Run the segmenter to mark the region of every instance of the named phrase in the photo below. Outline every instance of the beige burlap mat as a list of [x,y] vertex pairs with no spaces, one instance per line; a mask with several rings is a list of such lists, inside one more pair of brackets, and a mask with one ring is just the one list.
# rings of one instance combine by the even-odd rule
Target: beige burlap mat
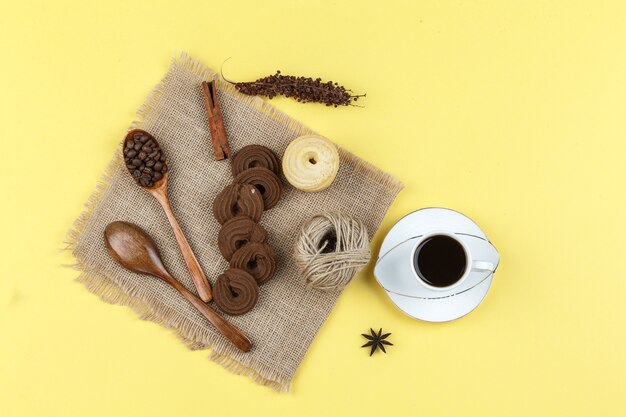
[[[185,300],[169,286],[155,278],[136,274],[121,268],[109,256],[103,243],[103,230],[110,222],[121,220],[136,223],[147,231],[159,245],[164,262],[169,271],[190,290],[196,293],[166,217],[154,198],[135,184],[123,165],[118,148],[97,187],[68,236],[69,247],[76,259],[76,268],[81,271],[78,280],[105,301],[131,307],[141,319],[153,321],[171,329],[192,349],[211,349],[210,358],[233,372],[247,375],[257,382],[280,391],[288,391],[290,382],[320,327],[327,317],[340,294],[307,289],[295,265],[292,254],[298,229],[307,218],[322,211],[338,210],[351,214],[363,221],[372,237],[402,185],[399,181],[344,150],[340,150],[340,170],[332,187],[320,193],[303,193],[285,183],[283,197],[276,207],[265,212],[260,222],[269,233],[269,242],[276,250],[279,259],[276,277],[261,287],[258,303],[252,311],[242,316],[228,318],[250,338],[254,346],[248,354],[238,351],[224,338]],[[168,159],[170,168],[169,195],[180,224],[211,283],[228,266],[216,247],[219,225],[212,215],[212,200],[232,180],[229,161],[214,161],[206,113],[202,99],[201,81],[219,78],[217,74],[184,53],[174,59],[166,75],[150,94],[138,112],[138,121],[132,125],[150,131],[159,141]],[[314,132],[277,110],[260,98],[242,95],[226,82],[218,81],[218,94],[230,143],[234,152],[248,144],[263,144],[281,156],[291,139]]]

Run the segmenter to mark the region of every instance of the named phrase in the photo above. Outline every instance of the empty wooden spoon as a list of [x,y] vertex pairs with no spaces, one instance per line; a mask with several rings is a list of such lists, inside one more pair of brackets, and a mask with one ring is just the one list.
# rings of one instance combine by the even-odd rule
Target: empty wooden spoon
[[227,321],[188,290],[168,272],[163,264],[156,244],[144,230],[131,223],[118,221],[110,224],[106,227],[104,233],[105,243],[109,253],[120,265],[136,273],[148,274],[162,279],[173,287],[197,309],[214,326],[239,349],[245,352],[249,351],[252,345],[248,338],[238,329]]
[[189,272],[201,299],[207,303],[212,300],[212,293],[210,285],[173,213],[167,194],[167,184],[169,172],[166,161],[156,140],[150,133],[140,129],[133,129],[127,133],[123,148],[123,154],[127,168],[137,183],[152,194],[161,205],[171,226]]

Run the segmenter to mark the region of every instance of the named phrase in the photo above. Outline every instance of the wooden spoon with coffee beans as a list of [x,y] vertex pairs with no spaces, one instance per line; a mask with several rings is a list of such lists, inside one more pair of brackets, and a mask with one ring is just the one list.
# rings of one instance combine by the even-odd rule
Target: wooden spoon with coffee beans
[[123,148],[123,154],[125,165],[137,183],[152,194],[161,205],[171,226],[189,272],[201,299],[207,303],[212,300],[212,293],[210,285],[173,213],[167,194],[168,167],[166,159],[156,139],[149,133],[140,129],[133,129],[127,133]]
[[134,224],[118,221],[110,224],[105,228],[104,235],[106,247],[110,255],[123,267],[137,273],[151,275],[161,279],[173,287],[197,309],[214,326],[239,349],[245,352],[249,351],[252,345],[250,341],[243,333],[185,288],[181,283],[171,276],[163,264],[156,244],[144,230]]

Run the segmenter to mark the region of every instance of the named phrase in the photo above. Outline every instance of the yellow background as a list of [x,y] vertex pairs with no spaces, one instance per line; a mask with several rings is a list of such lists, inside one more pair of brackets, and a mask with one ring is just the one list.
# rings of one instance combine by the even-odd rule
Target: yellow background
[[[622,1],[291,1],[41,1],[3,1],[0,8],[0,416],[44,416],[383,416],[593,416],[626,414],[626,196],[626,3]],[[207,352],[190,352],[167,331],[137,319],[128,309],[104,304],[74,281],[75,271],[60,266],[73,260],[61,250],[65,233],[81,209],[143,99],[164,74],[175,51],[187,51],[215,69],[226,59],[225,74],[234,80],[251,80],[274,71],[330,78],[367,95],[363,108],[332,109],[274,99],[276,106],[402,180],[406,185],[374,240],[375,254],[386,231],[405,213],[424,206],[448,206],[475,218],[498,248],[503,260],[488,298],[475,312],[456,322],[435,325],[416,321],[399,312],[376,284],[370,267],[346,290],[306,356],[288,395],[281,395],[228,372],[206,359]],[[371,326],[392,331],[390,353],[368,357],[360,334]]]

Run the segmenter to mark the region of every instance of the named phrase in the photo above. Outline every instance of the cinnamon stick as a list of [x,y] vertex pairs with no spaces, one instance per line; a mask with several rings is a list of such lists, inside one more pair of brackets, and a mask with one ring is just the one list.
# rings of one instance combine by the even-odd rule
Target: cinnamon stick
[[218,160],[222,160],[231,157],[231,150],[228,141],[219,103],[216,92],[215,81],[203,81],[202,86],[205,106],[207,113],[213,147],[215,159]]

